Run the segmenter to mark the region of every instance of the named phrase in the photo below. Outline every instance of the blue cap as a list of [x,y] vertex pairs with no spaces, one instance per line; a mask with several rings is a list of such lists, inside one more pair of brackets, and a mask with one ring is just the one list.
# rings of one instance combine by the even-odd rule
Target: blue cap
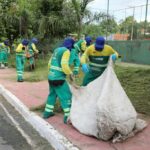
[[63,43],[63,46],[71,50],[72,49],[74,44],[74,40],[71,38],[66,38]]
[[32,43],[37,44],[38,43],[38,39],[36,38],[32,38],[32,41],[31,39]]
[[29,42],[27,39],[23,39],[22,42],[23,45],[27,46]]
[[89,46],[91,44],[92,40],[93,39],[89,36],[87,36],[85,37],[86,45]]
[[96,38],[95,47],[96,50],[102,50],[104,47],[105,41],[104,37],[100,36]]
[[5,39],[4,44],[8,46],[9,44],[9,40],[6,40]]

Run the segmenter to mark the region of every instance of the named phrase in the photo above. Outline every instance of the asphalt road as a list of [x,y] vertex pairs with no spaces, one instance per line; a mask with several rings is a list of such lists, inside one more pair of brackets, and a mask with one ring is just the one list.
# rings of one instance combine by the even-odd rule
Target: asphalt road
[[42,138],[39,134],[39,133],[35,131],[29,123],[27,123],[21,115],[0,95],[0,150],[53,150],[53,149],[46,139]]

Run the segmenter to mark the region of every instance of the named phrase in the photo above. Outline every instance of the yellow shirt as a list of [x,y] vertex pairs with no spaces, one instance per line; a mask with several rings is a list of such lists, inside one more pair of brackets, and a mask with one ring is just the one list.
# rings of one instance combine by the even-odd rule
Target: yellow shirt
[[19,44],[16,50],[17,53],[21,53],[26,51],[27,50],[27,46],[22,45],[24,44]]
[[113,54],[116,54],[117,58],[118,57],[118,53],[110,46],[105,44],[104,47],[105,48],[101,51],[99,51],[95,50],[95,44],[92,44],[92,45],[88,47],[84,53],[81,58],[81,64],[85,64],[89,56],[109,56]]

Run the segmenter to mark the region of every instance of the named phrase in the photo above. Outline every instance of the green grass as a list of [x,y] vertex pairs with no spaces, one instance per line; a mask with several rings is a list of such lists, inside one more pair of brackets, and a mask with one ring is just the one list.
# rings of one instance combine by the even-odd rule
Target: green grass
[[25,81],[32,82],[36,82],[44,80],[47,80],[48,72],[48,63],[49,59],[48,57],[44,59],[36,59],[36,66],[34,71],[29,71],[29,64],[26,63],[25,72]]
[[[29,71],[29,60],[26,59],[25,66],[25,70],[24,77],[25,81],[32,82],[36,82],[44,80],[47,80],[48,70],[48,62],[50,58],[50,55],[48,55],[44,58],[39,57],[39,58],[35,60],[36,64],[36,66],[34,71]],[[8,61],[9,67],[16,68],[15,54],[12,54],[9,58],[9,63]]]
[[137,111],[137,112],[146,114],[150,116],[150,69],[146,69],[143,67],[132,67],[116,66],[115,69],[117,75],[122,85],[128,96],[132,102]]

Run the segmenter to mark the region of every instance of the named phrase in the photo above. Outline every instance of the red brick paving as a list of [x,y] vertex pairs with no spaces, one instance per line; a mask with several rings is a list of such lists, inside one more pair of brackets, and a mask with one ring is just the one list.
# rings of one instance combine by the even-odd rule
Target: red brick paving
[[[86,136],[80,133],[70,125],[67,125],[63,124],[63,116],[60,114],[56,114],[55,116],[47,120],[48,122],[62,134],[67,138],[75,145],[81,149],[84,150],[150,150],[150,123],[148,126],[145,130],[139,133],[135,136],[127,140],[122,143],[113,144],[109,142],[105,142],[97,139],[93,137]],[[1,69],[0,72],[0,82],[4,87],[10,91],[17,97],[28,107],[38,106],[44,103],[47,97],[48,93],[48,85],[47,81],[36,82],[32,83],[28,82],[19,83],[15,81],[16,75],[16,71],[13,69]]]

